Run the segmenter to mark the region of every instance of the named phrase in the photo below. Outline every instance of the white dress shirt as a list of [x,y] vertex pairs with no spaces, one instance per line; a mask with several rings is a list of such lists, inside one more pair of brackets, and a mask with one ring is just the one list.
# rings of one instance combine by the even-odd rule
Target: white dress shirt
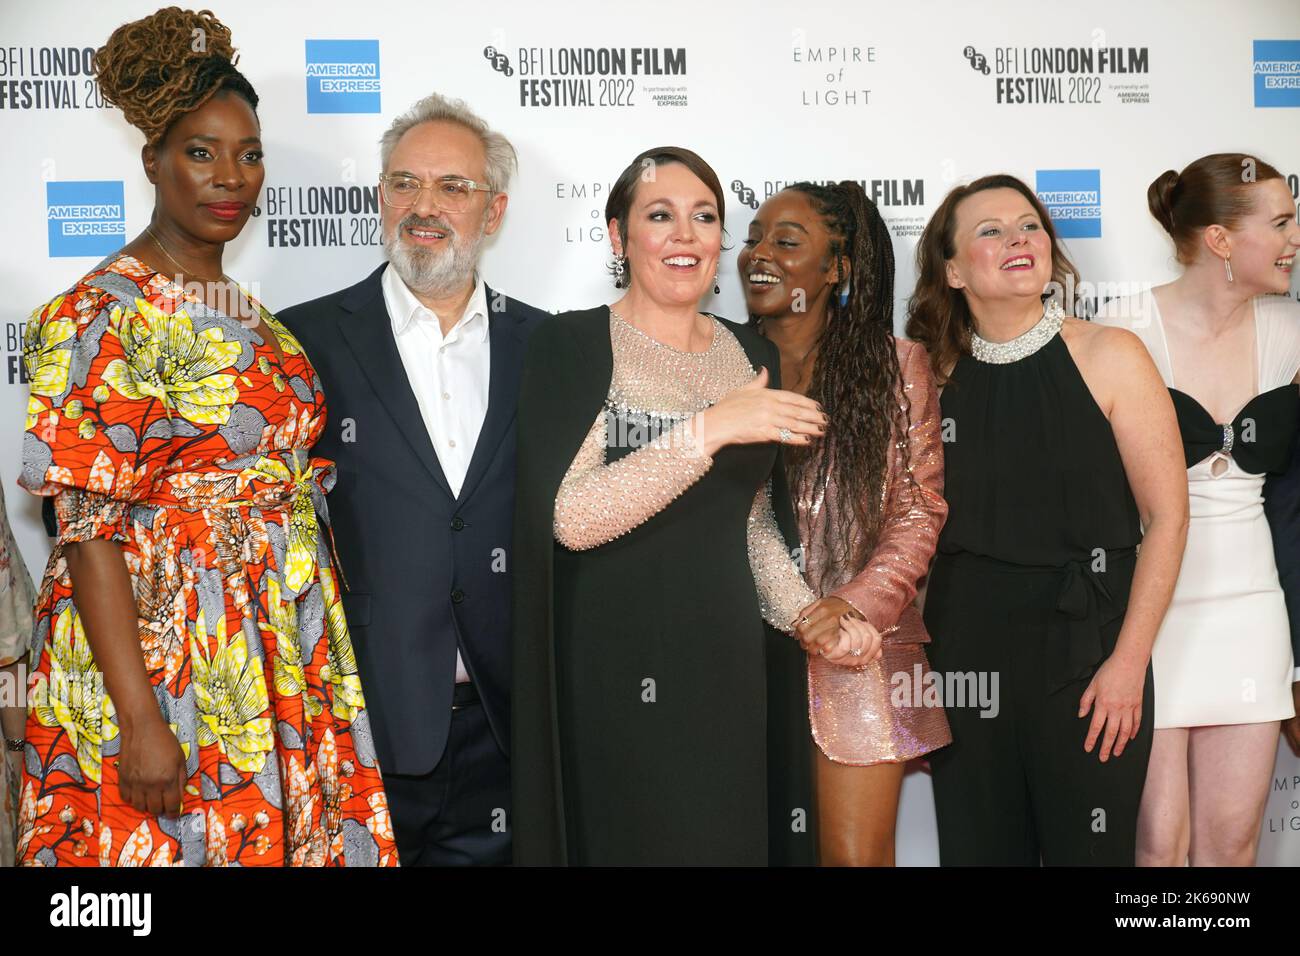
[[[453,495],[458,497],[487,411],[490,375],[489,324],[485,283],[476,275],[474,289],[464,312],[445,337],[442,333],[438,316],[421,304],[390,264],[381,275],[382,292],[401,360],[421,413],[429,437]],[[470,679],[458,649],[456,667],[456,682],[466,682]]]

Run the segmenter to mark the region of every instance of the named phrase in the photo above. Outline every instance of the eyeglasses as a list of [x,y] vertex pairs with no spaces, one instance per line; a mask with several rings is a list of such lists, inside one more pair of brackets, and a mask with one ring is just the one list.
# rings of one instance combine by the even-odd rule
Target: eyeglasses
[[396,208],[407,208],[416,204],[423,189],[431,189],[434,202],[442,210],[453,213],[464,211],[468,206],[474,191],[494,192],[490,186],[460,177],[446,177],[427,184],[411,175],[380,175],[380,192],[385,203]]

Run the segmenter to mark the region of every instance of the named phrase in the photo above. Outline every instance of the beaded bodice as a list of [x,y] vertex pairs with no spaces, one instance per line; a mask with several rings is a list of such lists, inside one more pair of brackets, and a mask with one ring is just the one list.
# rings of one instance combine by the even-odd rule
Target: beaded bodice
[[[554,519],[555,536],[562,545],[577,551],[598,547],[626,534],[658,514],[704,476],[714,461],[702,452],[694,416],[752,379],[754,372],[742,345],[723,323],[713,318],[713,338],[707,350],[687,353],[658,342],[610,310],[610,332],[613,368],[608,395],[557,492]],[[815,600],[787,549],[774,518],[768,486],[757,489],[747,527],[748,553],[763,616],[775,626],[788,630],[798,611]]]
[[680,351],[659,342],[629,323],[616,312],[610,311],[610,333],[615,365],[606,404],[607,410],[627,417],[630,421],[657,420],[669,425],[689,417],[713,404],[726,393],[745,384],[753,374],[741,345],[717,319],[712,319],[713,337],[708,348],[699,352]]

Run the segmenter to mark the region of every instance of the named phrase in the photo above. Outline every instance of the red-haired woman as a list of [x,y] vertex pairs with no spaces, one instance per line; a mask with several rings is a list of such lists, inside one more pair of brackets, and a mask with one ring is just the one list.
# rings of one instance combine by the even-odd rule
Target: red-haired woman
[[1180,172],[1164,172],[1148,187],[1149,210],[1171,236],[1184,273],[1172,282],[1105,305],[1097,320],[1133,330],[1143,341],[1173,399],[1182,437],[1192,516],[1181,573],[1152,655],[1156,682],[1155,734],[1140,816],[1138,863],[1150,865],[1252,866],[1278,743],[1279,722],[1295,716],[1295,676],[1286,606],[1261,496],[1266,474],[1286,471],[1300,416],[1300,307],[1285,297],[1300,236],[1292,197],[1277,169],[1250,155],[1226,153],[1203,156]]
[[941,383],[948,516],[929,581],[924,620],[932,636],[931,660],[942,675],[953,744],[931,756],[943,864],[1133,865],[1138,810],[1151,738],[1150,649],[1174,586],[1186,531],[1187,501],[1173,407],[1156,371],[1136,336],[1065,317],[1055,298],[1043,305],[1049,283],[1066,287],[1076,276],[1037,197],[1017,178],[996,174],[951,191],[927,226],[918,248],[919,283],[911,300],[908,334],[927,346]]

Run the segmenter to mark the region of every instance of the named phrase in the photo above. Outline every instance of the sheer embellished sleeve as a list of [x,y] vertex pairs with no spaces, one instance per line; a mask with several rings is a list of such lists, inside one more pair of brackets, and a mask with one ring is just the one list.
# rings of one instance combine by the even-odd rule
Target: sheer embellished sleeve
[[816,596],[808,587],[781,533],[772,508],[770,482],[756,494],[748,521],[747,539],[749,562],[758,592],[761,612],[764,619],[774,627],[786,633],[792,633],[797,613],[816,600]]
[[557,491],[554,516],[555,539],[571,550],[586,550],[605,544],[633,530],[664,509],[706,473],[712,465],[712,458],[703,454],[694,437],[691,418],[663,432],[627,456],[607,465],[605,458],[607,416],[603,410],[595,420]]
[[902,364],[903,387],[910,401],[907,441],[912,482],[908,478],[898,449],[891,444],[889,455],[888,483],[882,526],[876,547],[861,572],[831,594],[853,605],[881,633],[896,625],[904,609],[916,598],[918,582],[927,574],[948,509],[943,493],[944,470],[940,415],[937,393],[925,348],[913,342]]

